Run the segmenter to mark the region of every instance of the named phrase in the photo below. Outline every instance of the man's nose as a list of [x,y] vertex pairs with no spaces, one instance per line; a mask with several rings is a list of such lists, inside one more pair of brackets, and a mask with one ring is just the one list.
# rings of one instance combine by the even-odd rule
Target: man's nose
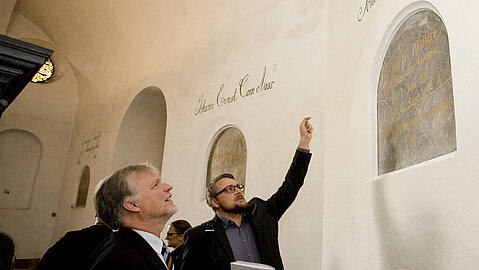
[[164,186],[164,188],[168,191],[172,190],[173,188],[171,185],[165,182],[163,182]]

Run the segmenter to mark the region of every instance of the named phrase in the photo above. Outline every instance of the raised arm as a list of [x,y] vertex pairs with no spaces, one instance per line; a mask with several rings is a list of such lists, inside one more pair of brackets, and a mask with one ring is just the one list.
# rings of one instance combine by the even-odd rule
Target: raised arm
[[314,129],[312,125],[311,125],[309,121],[312,117],[305,117],[299,125],[300,139],[298,146],[298,148],[306,149],[309,150],[310,148],[310,142],[312,138],[312,133]]
[[269,210],[278,221],[287,209],[294,201],[304,181],[308,168],[311,157],[311,153],[309,153],[310,147],[310,140],[311,142],[313,128],[309,121],[311,117],[304,118],[299,126],[300,140],[294,157],[291,165],[282,184],[275,193],[266,202]]

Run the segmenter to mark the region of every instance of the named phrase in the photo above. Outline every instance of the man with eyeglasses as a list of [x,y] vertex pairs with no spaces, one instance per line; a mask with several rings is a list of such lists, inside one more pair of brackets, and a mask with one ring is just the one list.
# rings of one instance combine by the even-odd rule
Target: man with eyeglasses
[[244,186],[238,184],[233,175],[229,174],[223,174],[212,180],[207,189],[207,202],[216,214],[213,219],[191,229],[185,233],[185,241],[183,253],[183,261],[181,270],[203,269],[216,270],[225,270],[230,269],[230,263],[236,261],[246,261],[266,264],[272,266],[277,270],[283,270],[283,265],[278,244],[278,223],[281,217],[295,199],[304,181],[311,157],[309,147],[312,136],[313,126],[309,123],[310,117],[303,119],[299,127],[300,139],[294,158],[283,183],[277,191],[266,201],[259,198],[254,198],[247,203],[243,194]]

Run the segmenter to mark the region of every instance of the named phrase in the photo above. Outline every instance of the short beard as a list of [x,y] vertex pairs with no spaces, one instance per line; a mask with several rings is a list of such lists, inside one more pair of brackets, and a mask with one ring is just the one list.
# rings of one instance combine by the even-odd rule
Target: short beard
[[243,204],[245,205],[236,205],[233,209],[223,210],[224,211],[228,213],[237,214],[241,214],[245,212],[248,207],[248,204]]

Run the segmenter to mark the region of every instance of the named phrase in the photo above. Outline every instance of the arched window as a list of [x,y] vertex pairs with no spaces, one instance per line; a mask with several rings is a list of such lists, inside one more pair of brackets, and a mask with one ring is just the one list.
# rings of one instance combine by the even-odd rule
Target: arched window
[[80,176],[77,194],[76,202],[74,206],[74,207],[81,208],[85,207],[87,199],[90,181],[90,170],[89,166],[85,166],[82,171],[81,175]]
[[234,127],[227,127],[220,130],[214,137],[208,160],[206,182],[206,187],[210,183],[212,179],[221,174],[228,173],[233,174],[239,184],[245,184],[247,159],[247,151],[246,142],[244,137],[240,130]]

